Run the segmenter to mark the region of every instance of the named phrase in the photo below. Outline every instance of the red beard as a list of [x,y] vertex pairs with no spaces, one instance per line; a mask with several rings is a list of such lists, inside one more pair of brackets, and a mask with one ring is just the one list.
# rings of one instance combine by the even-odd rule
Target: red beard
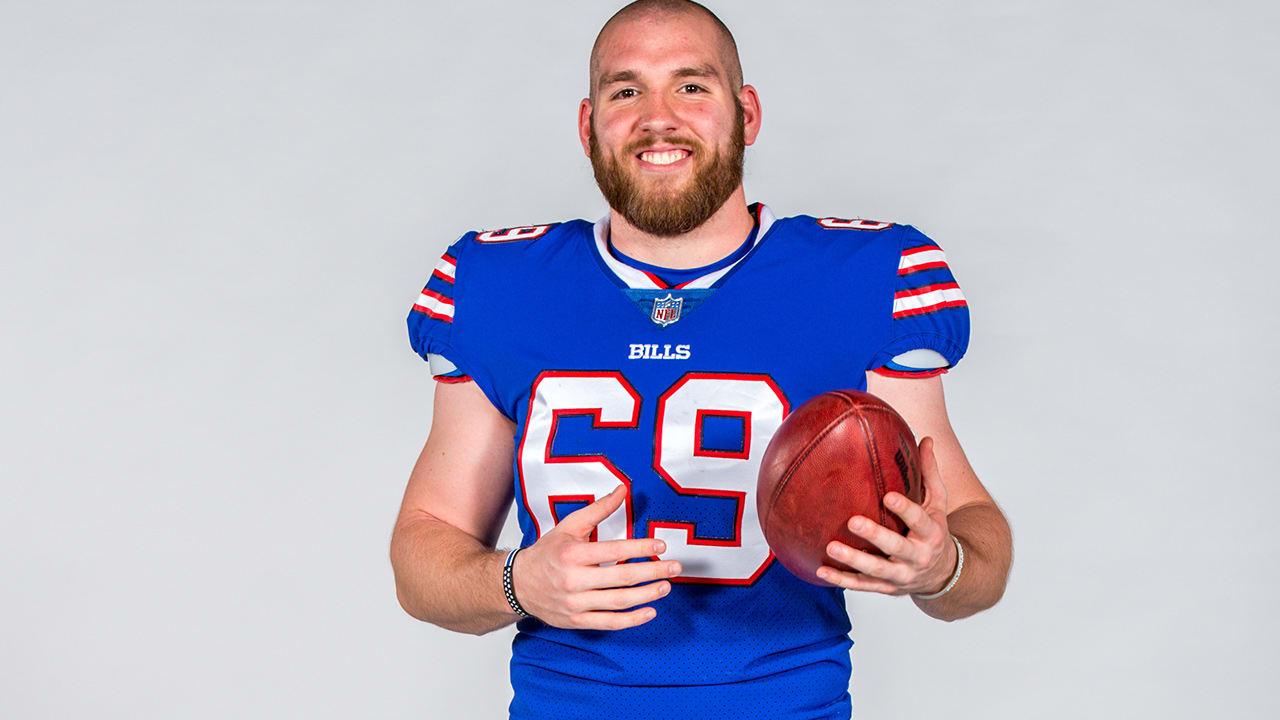
[[[596,181],[609,205],[637,229],[652,235],[668,237],[685,234],[700,226],[718,210],[741,183],[745,145],[742,105],[735,99],[736,119],[728,150],[712,154],[705,146],[688,138],[663,138],[664,143],[689,147],[693,150],[694,176],[684,191],[673,192],[655,191],[646,192],[636,180],[633,170],[616,157],[603,152],[598,144],[593,119],[589,141],[590,156]],[[627,163],[641,151],[655,144],[655,139],[631,144],[623,153]]]

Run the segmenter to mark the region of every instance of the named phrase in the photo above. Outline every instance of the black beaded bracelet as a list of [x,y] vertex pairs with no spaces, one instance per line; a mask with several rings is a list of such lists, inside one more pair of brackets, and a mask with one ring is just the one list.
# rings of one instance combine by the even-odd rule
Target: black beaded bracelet
[[506,598],[513,611],[522,618],[527,618],[531,616],[520,606],[515,594],[512,577],[512,571],[514,558],[521,548],[518,548],[511,551],[506,560],[503,572],[503,587]]

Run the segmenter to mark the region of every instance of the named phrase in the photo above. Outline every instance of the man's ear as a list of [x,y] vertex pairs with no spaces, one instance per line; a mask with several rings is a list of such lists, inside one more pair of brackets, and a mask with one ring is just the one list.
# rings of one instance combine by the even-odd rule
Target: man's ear
[[590,98],[584,98],[580,103],[579,109],[578,126],[579,137],[584,153],[588,158],[591,156],[590,149],[591,120],[592,106]]
[[739,99],[743,107],[744,121],[744,137],[745,145],[753,145],[760,131],[762,120],[762,111],[759,97],[755,88],[750,85],[744,85],[739,92]]

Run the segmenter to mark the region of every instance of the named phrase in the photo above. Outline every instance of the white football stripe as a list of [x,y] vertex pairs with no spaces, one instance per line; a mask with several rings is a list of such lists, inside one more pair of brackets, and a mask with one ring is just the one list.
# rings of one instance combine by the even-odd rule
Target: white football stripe
[[932,249],[908,254],[903,254],[900,260],[899,270],[904,270],[913,267],[929,263],[941,262],[945,264],[946,260],[945,253],[939,249]]
[[949,302],[966,300],[958,287],[936,290],[920,294],[901,297],[895,297],[893,308],[894,315],[915,310],[919,310]]
[[455,279],[456,265],[446,256],[442,256],[438,263],[436,264],[434,269],[451,279]]
[[424,292],[420,294],[417,305],[426,309],[436,314],[446,316],[450,318],[454,317],[454,304],[450,301],[443,301]]

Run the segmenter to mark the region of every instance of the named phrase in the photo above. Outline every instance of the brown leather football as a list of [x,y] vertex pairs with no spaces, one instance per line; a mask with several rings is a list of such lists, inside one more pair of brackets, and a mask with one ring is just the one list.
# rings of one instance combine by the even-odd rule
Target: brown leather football
[[870,553],[884,555],[877,548],[848,530],[847,523],[853,515],[862,515],[905,535],[906,525],[883,505],[883,496],[890,491],[900,492],[915,502],[922,502],[923,490],[915,440],[907,423],[887,404],[872,394],[853,390],[828,391],[809,400],[789,414],[771,440],[763,458],[758,479],[757,505],[763,532],[776,557],[796,576],[815,585],[830,586],[815,575],[821,564],[852,570],[826,555],[826,546],[833,538]]

